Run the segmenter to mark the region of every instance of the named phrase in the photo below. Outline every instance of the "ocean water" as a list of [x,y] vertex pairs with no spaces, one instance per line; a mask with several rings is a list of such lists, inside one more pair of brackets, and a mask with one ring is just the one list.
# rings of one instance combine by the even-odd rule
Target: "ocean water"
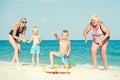
[[[88,43],[84,43],[84,41],[82,40],[71,40],[71,51],[69,61],[72,66],[82,66],[86,67],[88,66],[92,66],[92,62],[90,53],[90,49],[92,42],[93,41],[88,41]],[[110,40],[109,43],[107,50],[108,64],[108,65],[112,67],[116,67],[120,68],[120,40]],[[40,46],[41,46],[40,51],[41,49],[40,56],[40,63],[43,64],[50,64],[49,55],[50,52],[53,51],[57,51],[58,53],[59,49],[59,45],[58,41],[54,40],[43,40]],[[10,41],[4,40],[0,40],[0,61],[11,61],[13,56],[14,51],[10,43],[8,42]],[[21,51],[19,55],[20,62],[26,62],[31,63],[31,58],[30,49],[32,45],[32,43],[26,44],[25,44],[21,42]],[[97,54],[98,58],[98,65],[100,66],[104,65],[102,63],[102,59],[100,54],[100,50],[99,49]],[[54,63],[57,64],[62,65],[61,59],[57,58],[54,58]]]

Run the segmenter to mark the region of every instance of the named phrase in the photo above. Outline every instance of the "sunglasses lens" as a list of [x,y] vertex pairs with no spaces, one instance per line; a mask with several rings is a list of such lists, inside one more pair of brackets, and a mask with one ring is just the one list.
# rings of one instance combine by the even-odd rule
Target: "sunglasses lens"
[[22,23],[28,23],[26,21],[22,21]]

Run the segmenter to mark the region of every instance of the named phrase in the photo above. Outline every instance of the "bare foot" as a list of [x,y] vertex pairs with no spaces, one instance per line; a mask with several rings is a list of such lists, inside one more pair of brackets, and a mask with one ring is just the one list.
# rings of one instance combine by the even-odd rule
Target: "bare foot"
[[18,66],[22,66],[22,64],[20,63],[15,64]]
[[49,65],[51,66],[48,68],[53,69],[54,68],[53,65]]
[[40,64],[37,64],[38,67],[40,67]]
[[16,64],[14,62],[10,62],[12,63],[10,64],[14,66]]
[[34,64],[33,62],[31,66],[34,66]]
[[93,68],[92,70],[97,70],[97,68]]
[[105,71],[109,69],[105,68],[104,68]]

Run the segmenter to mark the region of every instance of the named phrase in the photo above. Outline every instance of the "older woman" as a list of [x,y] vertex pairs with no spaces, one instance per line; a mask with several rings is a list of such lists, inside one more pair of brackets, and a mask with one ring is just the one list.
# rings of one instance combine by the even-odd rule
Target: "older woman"
[[88,36],[87,35],[90,30],[92,30],[93,42],[92,41],[91,52],[92,60],[94,68],[95,69],[97,69],[97,58],[96,54],[99,47],[100,47],[100,50],[103,62],[104,68],[104,70],[107,70],[107,60],[106,49],[108,44],[110,33],[110,32],[103,23],[104,22],[99,21],[99,17],[95,14],[91,16],[91,22],[89,23],[84,31],[84,33],[83,33],[85,38],[85,42],[87,42],[88,38]]
[[[14,49],[14,54],[13,58],[12,63],[15,64],[15,62],[19,65],[20,65],[19,60],[18,53],[19,55],[20,49],[20,41],[26,42],[25,34],[26,30],[26,27],[27,19],[23,17],[24,18],[21,18],[19,23],[15,24],[9,34],[9,38],[8,36],[9,40],[9,41]],[[21,34],[21,37],[19,37],[19,34]]]

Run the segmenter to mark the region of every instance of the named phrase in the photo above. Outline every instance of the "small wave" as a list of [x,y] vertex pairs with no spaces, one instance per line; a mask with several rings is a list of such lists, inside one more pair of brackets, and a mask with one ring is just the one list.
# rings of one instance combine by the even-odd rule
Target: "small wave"
[[[76,63],[75,67],[79,67],[86,68],[92,68],[93,66],[93,65],[88,63],[84,64],[80,64]],[[116,69],[114,70],[119,69],[120,71],[120,66],[118,66],[108,65],[108,69]],[[104,67],[102,65],[98,65],[98,68],[102,69]]]

